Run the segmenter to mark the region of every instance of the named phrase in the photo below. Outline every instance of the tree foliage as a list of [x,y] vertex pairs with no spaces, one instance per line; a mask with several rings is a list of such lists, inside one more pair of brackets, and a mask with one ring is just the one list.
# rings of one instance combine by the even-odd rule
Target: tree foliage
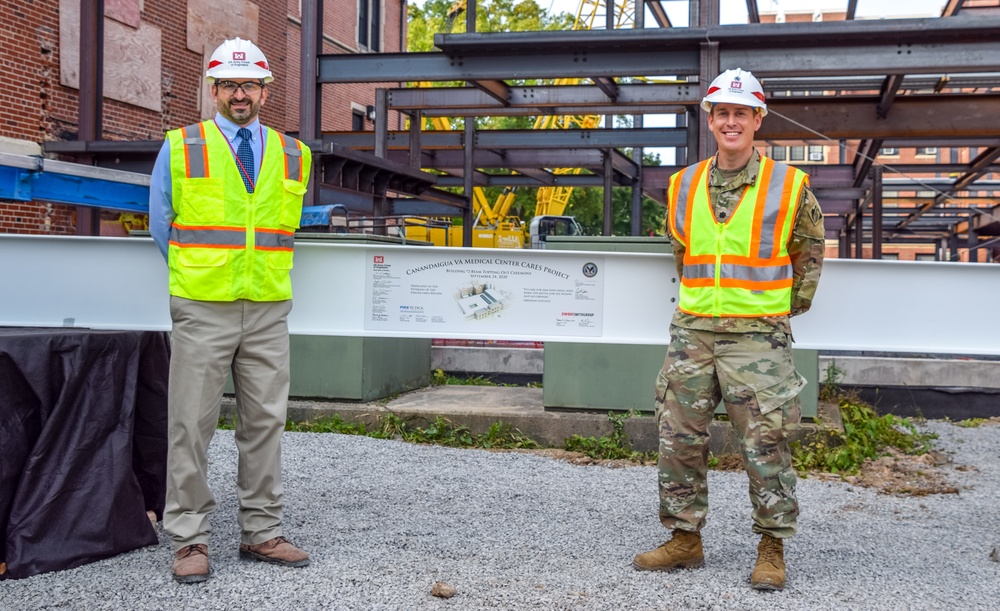
[[[567,13],[551,14],[531,0],[485,0],[476,4],[476,32],[501,32],[555,30],[572,29],[574,17]],[[409,5],[409,30],[407,47],[410,52],[434,50],[433,38],[435,33],[461,33],[466,31],[465,0],[427,0],[423,6]]]

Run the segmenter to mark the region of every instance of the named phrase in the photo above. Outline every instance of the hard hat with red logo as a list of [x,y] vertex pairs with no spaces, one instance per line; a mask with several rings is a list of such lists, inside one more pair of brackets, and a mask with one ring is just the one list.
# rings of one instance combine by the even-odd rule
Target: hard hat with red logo
[[743,105],[759,109],[762,116],[767,114],[764,92],[759,81],[752,73],[736,68],[724,72],[714,79],[701,103],[701,108],[709,113],[713,105],[719,103],[729,103]]
[[266,59],[261,50],[249,40],[244,40],[239,37],[225,41],[215,50],[210,59],[205,79],[212,83],[218,80],[237,78],[262,79],[265,84],[274,81]]

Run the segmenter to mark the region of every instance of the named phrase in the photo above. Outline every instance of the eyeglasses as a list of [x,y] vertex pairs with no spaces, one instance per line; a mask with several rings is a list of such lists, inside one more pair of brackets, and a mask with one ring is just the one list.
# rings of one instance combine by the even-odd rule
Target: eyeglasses
[[217,87],[229,95],[235,95],[237,90],[242,89],[243,93],[248,96],[252,96],[260,92],[265,86],[255,82],[236,83],[235,81],[226,81],[218,81],[215,83]]

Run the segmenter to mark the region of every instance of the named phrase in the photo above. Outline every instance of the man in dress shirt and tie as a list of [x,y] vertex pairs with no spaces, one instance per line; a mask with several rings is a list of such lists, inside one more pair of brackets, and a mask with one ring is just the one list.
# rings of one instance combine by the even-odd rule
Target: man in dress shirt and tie
[[232,372],[238,412],[235,439],[239,453],[238,486],[241,558],[295,567],[308,565],[309,555],[286,540],[282,528],[283,492],[280,455],[289,386],[289,345],[287,317],[291,309],[291,280],[294,230],[298,227],[311,164],[310,150],[300,142],[261,125],[257,115],[268,97],[267,84],[274,80],[262,51],[250,41],[237,38],[225,41],[211,56],[206,76],[218,112],[213,119],[168,132],[151,177],[150,230],[168,265],[172,326],[168,400],[168,475],[163,526],[174,549],[173,576],[180,583],[196,583],[210,578],[208,547],[211,529],[209,518],[217,505],[207,481],[207,449],[216,429],[227,373]]

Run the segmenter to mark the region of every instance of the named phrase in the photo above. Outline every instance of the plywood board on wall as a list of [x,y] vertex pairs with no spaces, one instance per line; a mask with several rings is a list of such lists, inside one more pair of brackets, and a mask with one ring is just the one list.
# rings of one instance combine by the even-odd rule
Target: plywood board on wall
[[259,8],[256,4],[243,0],[188,0],[187,45],[189,50],[200,53],[205,52],[210,53],[224,40],[236,37],[257,41],[258,36]]
[[[162,81],[161,74],[162,56],[161,33],[160,29],[145,23],[140,23],[138,28],[133,28],[106,17],[104,23],[104,64],[103,75],[104,97],[120,101],[158,112],[162,111]],[[60,81],[62,85],[79,89],[80,31],[80,3],[76,0],[60,0]]]
[[140,27],[141,0],[104,0],[104,6],[105,16],[113,19],[126,25],[136,28]]

